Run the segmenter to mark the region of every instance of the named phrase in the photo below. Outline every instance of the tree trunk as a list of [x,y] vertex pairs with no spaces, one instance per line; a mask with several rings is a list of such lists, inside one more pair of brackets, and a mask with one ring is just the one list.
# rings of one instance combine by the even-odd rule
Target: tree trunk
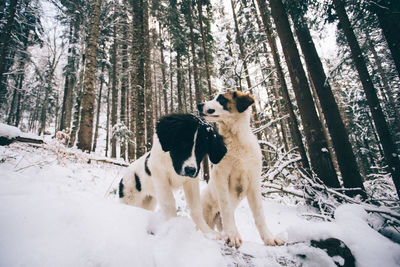
[[114,132],[114,127],[116,126],[118,118],[118,96],[117,79],[118,81],[117,72],[117,50],[118,46],[117,41],[117,33],[116,20],[114,20],[113,31],[113,40],[111,60],[112,75],[111,78],[111,85],[112,89],[111,94],[111,104],[112,102],[111,109],[111,127],[112,131],[111,136],[111,158],[116,158],[117,150],[116,152],[117,144],[117,139]]
[[109,141],[110,123],[110,96],[111,88],[108,88],[107,93],[107,106],[106,123],[106,139],[105,154],[106,158],[108,155],[109,145]]
[[[120,122],[127,126],[128,126],[127,105],[128,80],[129,70],[128,48],[127,41],[128,43],[128,26],[124,24],[123,27],[123,32],[124,40],[122,41],[121,54],[122,67],[121,88],[120,114]],[[127,159],[126,155],[127,145],[126,140],[124,137],[120,142],[120,156],[126,160]]]
[[303,166],[306,170],[310,168],[309,163],[303,142],[298,123],[294,110],[293,106],[291,102],[287,86],[282,68],[280,61],[279,53],[277,48],[275,36],[272,31],[272,27],[269,10],[266,4],[265,0],[257,0],[260,12],[268,42],[270,46],[278,78],[281,88],[282,95],[284,99],[289,116],[290,127],[291,135],[293,139],[295,144],[298,148],[299,152],[301,156]]
[[208,55],[208,52],[206,40],[206,34],[204,30],[203,21],[202,2],[201,0],[197,0],[197,4],[199,19],[200,30],[202,41],[203,52],[205,65],[206,74],[208,89],[208,97],[210,100],[213,96],[212,88],[211,83],[211,79]]
[[162,89],[164,106],[164,114],[168,114],[169,109],[168,108],[168,93],[167,95],[168,83],[166,77],[166,64],[164,58],[164,43],[162,37],[161,28],[161,24],[159,24],[160,30],[160,35],[159,33],[160,39],[160,51],[161,63],[162,81],[163,85]]
[[9,52],[10,47],[9,46],[11,38],[11,34],[15,18],[16,9],[17,9],[18,0],[10,0],[10,4],[8,8],[9,11],[6,23],[1,33],[0,38],[0,109],[7,100],[7,89],[6,78],[4,75],[7,71],[7,67],[8,63],[7,56]]
[[179,113],[183,113],[183,100],[182,102],[183,94],[182,82],[181,65],[181,57],[180,52],[177,51],[177,57],[176,55],[177,65],[177,88],[178,106],[178,111]]
[[102,0],[93,0],[91,13],[89,16],[88,34],[86,52],[86,58],[85,77],[82,98],[82,105],[80,127],[78,134],[78,142],[77,147],[84,151],[90,151],[92,146],[93,121],[93,117],[95,94],[94,82],[95,78],[97,44],[99,33],[99,26]]
[[99,121],[101,106],[102,92],[104,81],[104,71],[105,65],[106,64],[102,63],[102,67],[100,77],[100,83],[98,96],[97,103],[96,123],[95,127],[95,131],[93,140],[93,144],[92,151],[95,152],[97,144],[98,135]]
[[309,71],[313,85],[317,94],[321,108],[325,117],[336,155],[339,167],[343,180],[343,185],[347,188],[361,188],[362,191],[358,190],[350,191],[345,192],[351,195],[360,194],[365,197],[363,182],[349,139],[349,137],[339,112],[339,109],[324,71],[323,66],[316,49],[308,28],[302,20],[304,18],[297,18],[292,10],[292,16],[295,26],[295,30],[305,59],[306,65]]
[[195,42],[193,29],[193,27],[194,29],[192,17],[193,19],[192,6],[192,0],[191,0],[188,6],[189,9],[188,20],[190,32],[190,40],[192,59],[193,68],[193,72],[195,91],[195,95],[196,105],[197,105],[203,102],[203,94],[200,83],[199,76],[199,72],[197,64],[196,55]]
[[354,33],[345,9],[343,1],[339,0],[333,0],[333,3],[343,30],[351,50],[352,57],[357,70],[367,98],[367,101],[371,111],[373,120],[381,143],[383,148],[385,159],[389,167],[398,196],[400,196],[400,162],[397,149],[391,135],[384,115],[378,99],[364,59],[358,42]]
[[143,0],[143,28],[144,48],[143,53],[144,51],[145,77],[145,83],[146,105],[146,115],[145,113],[146,119],[146,150],[150,151],[152,146],[153,134],[154,130],[153,123],[153,92],[151,66],[151,46],[150,42],[149,19],[149,4],[148,0]]
[[400,1],[396,0],[378,0],[376,1],[370,1],[372,9],[376,14],[383,33],[386,39],[388,45],[398,73],[400,78],[400,14]]
[[382,88],[382,94],[384,95],[388,102],[393,118],[393,122],[392,124],[394,132],[400,134],[400,113],[396,106],[396,102],[393,96],[394,94],[388,80],[388,78],[383,68],[383,65],[381,59],[378,54],[375,48],[373,41],[370,37],[368,31],[366,31],[366,38],[369,45],[369,49],[371,50],[378,72],[382,82],[383,87]]
[[70,44],[68,50],[68,62],[66,70],[65,79],[63,100],[62,107],[60,125],[59,130],[64,130],[62,129],[70,128],[71,124],[71,120],[73,104],[73,92],[76,82],[76,74],[75,76],[76,68],[76,56],[77,58],[76,49],[76,45],[78,41],[78,25],[72,26],[71,24],[70,29]]
[[327,149],[327,143],[321,129],[322,127],[317,115],[309,86],[307,80],[290,26],[283,4],[281,0],[270,0],[271,10],[272,16],[274,20],[288,67],[292,83],[303,124],[311,161],[312,168],[320,179],[328,186],[336,188],[340,186],[337,176],[332,163],[330,155]]
[[137,109],[136,118],[136,159],[143,155],[146,151],[145,142],[146,137],[145,132],[145,56],[145,40],[146,36],[144,35],[145,31],[144,29],[145,25],[144,20],[144,9],[145,5],[143,0],[136,0],[132,1],[133,9],[133,34],[134,38],[133,43],[133,50],[134,66],[133,66],[135,74],[133,87],[131,88],[136,88],[137,97],[136,102]]

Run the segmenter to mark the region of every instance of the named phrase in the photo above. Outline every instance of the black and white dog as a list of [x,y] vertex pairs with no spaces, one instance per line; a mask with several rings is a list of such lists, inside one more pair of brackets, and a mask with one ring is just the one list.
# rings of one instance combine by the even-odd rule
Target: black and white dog
[[206,223],[202,215],[202,210],[200,199],[199,182],[197,178],[200,168],[200,163],[207,153],[212,163],[216,164],[223,158],[227,151],[223,139],[210,124],[201,118],[190,114],[173,114],[161,118],[157,123],[151,151],[141,157],[129,166],[125,175],[122,179],[119,186],[119,197],[123,203],[147,209],[154,210],[158,201],[163,214],[166,219],[177,216],[175,200],[172,191],[183,185],[186,200],[189,207],[191,216],[197,227],[204,233],[212,233],[218,236]]

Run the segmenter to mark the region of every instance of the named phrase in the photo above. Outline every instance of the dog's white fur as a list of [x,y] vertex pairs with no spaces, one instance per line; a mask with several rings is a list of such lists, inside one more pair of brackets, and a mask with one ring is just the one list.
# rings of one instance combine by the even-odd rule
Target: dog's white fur
[[[227,151],[225,157],[217,164],[213,167],[210,181],[208,186],[202,194],[201,199],[203,210],[203,215],[208,225],[213,229],[215,225],[220,230],[224,231],[228,245],[238,247],[242,244],[242,239],[237,229],[234,217],[235,210],[241,200],[246,196],[262,241],[267,245],[280,245],[284,243],[281,239],[274,239],[265,222],[261,194],[261,187],[260,183],[262,166],[262,154],[257,139],[252,132],[250,125],[251,108],[247,108],[243,113],[236,110],[225,110],[216,99],[206,102],[203,107],[198,106],[201,112],[207,120],[218,123],[219,127],[219,133],[223,136]],[[212,114],[206,114],[209,109],[214,110]]]

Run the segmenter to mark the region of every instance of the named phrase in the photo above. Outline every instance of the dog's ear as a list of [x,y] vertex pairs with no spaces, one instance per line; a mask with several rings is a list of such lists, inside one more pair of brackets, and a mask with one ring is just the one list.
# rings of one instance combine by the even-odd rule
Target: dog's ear
[[160,119],[156,125],[156,133],[162,148],[164,152],[172,151],[171,150],[176,142],[176,137],[177,129],[180,125],[179,121],[177,117],[173,115],[169,115],[171,116],[166,116]]
[[254,103],[254,99],[250,94],[246,94],[238,91],[234,91],[236,92],[233,92],[233,98],[236,102],[236,106],[239,113],[244,112],[248,107]]
[[225,155],[227,151],[227,149],[223,140],[223,137],[217,133],[217,132],[213,127],[212,129],[208,128],[207,133],[208,134],[207,138],[208,144],[207,143],[208,149],[208,153],[210,160],[213,164],[216,164],[220,162]]
[[197,127],[197,121],[192,115],[188,114],[173,114],[162,117],[157,123],[156,126],[156,133],[158,137],[159,141],[164,152],[171,151],[173,147],[183,140],[193,140],[193,134]]

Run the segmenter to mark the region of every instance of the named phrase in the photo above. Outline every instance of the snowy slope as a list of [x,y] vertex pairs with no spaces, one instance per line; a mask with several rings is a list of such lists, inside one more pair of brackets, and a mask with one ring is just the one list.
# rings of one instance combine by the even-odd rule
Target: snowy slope
[[[92,161],[89,165],[83,153],[74,156],[65,152],[71,151],[61,148],[57,144],[35,147],[25,144],[14,144],[0,148],[0,266],[283,266],[335,266],[331,258],[323,251],[309,246],[303,242],[281,247],[267,247],[262,244],[254,224],[247,202],[243,201],[235,213],[239,230],[244,240],[243,246],[238,250],[226,247],[222,242],[208,239],[196,230],[189,216],[182,192],[178,191],[176,195],[180,217],[165,222],[161,220],[159,214],[120,204],[114,193],[120,178],[123,174],[124,167]],[[385,238],[367,225],[375,220],[357,206],[346,205],[337,209],[334,222],[322,222],[316,219],[308,220],[302,214],[313,213],[313,209],[299,205],[294,205],[285,198],[273,199],[265,199],[264,206],[267,222],[273,233],[285,237],[290,243],[322,238],[335,237],[343,240],[352,251],[357,261],[357,266],[400,266],[400,246]],[[306,259],[298,258],[297,254],[307,255]]]

